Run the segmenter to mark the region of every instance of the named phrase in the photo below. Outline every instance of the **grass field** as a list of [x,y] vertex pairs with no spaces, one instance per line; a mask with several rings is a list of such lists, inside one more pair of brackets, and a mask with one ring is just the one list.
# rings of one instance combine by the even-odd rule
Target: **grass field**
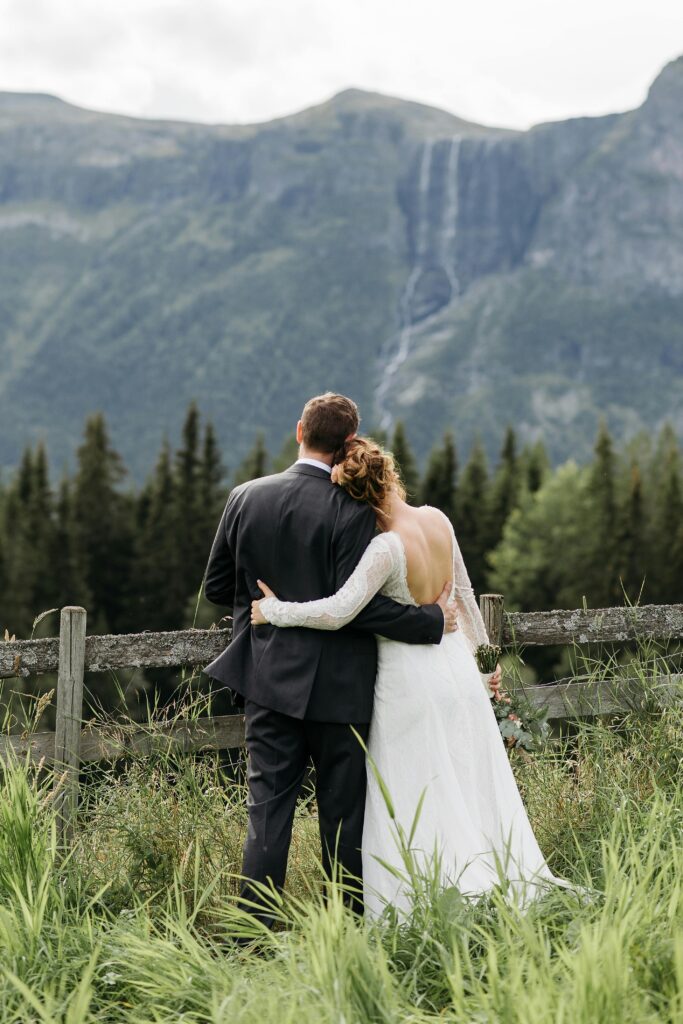
[[653,716],[642,710],[617,723],[581,726],[575,736],[528,761],[515,759],[515,768],[539,841],[555,872],[592,891],[588,898],[558,888],[521,913],[498,892],[475,906],[421,878],[412,919],[360,925],[344,908],[337,888],[322,902],[314,808],[304,804],[298,813],[287,893],[279,910],[282,926],[259,941],[257,953],[234,944],[244,922],[232,899],[246,822],[240,785],[227,781],[215,758],[172,758],[163,752],[92,777],[87,787],[74,853],[61,864],[56,853],[50,777],[21,764],[7,767],[0,780],[0,1022],[231,1022],[345,1024],[360,1022],[502,1022],[506,1024],[683,1022],[683,717],[679,706]]

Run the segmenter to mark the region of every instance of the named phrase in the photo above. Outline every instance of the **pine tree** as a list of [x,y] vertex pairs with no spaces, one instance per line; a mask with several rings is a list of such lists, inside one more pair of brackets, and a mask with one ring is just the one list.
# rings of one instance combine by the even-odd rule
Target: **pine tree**
[[259,433],[252,448],[240,465],[236,473],[234,482],[236,486],[253,479],[257,479],[266,475],[268,459],[268,454],[265,445],[263,434]]
[[515,433],[513,428],[508,426],[501,451],[499,462],[492,485],[489,509],[489,524],[488,545],[492,549],[499,543],[506,523],[513,509],[517,507],[521,494],[522,477]]
[[411,504],[415,504],[419,496],[420,491],[419,476],[415,459],[407,438],[403,422],[397,421],[391,444],[391,449],[398,469],[406,491],[407,501]]
[[97,413],[87,419],[82,443],[77,452],[77,469],[74,480],[73,501],[78,556],[90,596],[89,625],[90,632],[123,631],[134,625],[133,610],[129,605],[133,550],[133,508],[131,500],[119,490],[126,472],[120,456],[111,445],[103,414]]
[[641,595],[646,573],[644,522],[642,481],[639,464],[632,462],[628,490],[624,506],[620,511],[620,519],[617,543],[618,577],[622,592],[622,598],[632,603],[637,603]]
[[655,496],[655,507],[653,513],[652,560],[651,585],[648,589],[650,599],[666,604],[683,602],[683,484],[678,445],[669,447],[663,464],[659,470],[659,484]]
[[32,592],[32,603],[34,616],[51,607],[55,607],[58,599],[58,583],[52,562],[55,545],[54,501],[50,483],[46,450],[43,442],[37,446],[34,458],[29,502],[26,508],[25,530],[26,534],[26,548],[23,561],[25,571],[31,574]]
[[75,522],[72,486],[68,478],[63,476],[58,489],[56,504],[56,518],[54,538],[54,547],[51,563],[57,587],[55,606],[59,608],[69,605],[76,605],[91,609],[92,603],[78,555],[77,527]]
[[4,504],[4,558],[5,590],[3,596],[3,620],[6,628],[18,636],[28,636],[36,613],[34,605],[34,576],[36,568],[32,555],[30,533],[30,505],[33,486],[33,451],[28,447],[23,451],[19,466],[8,488]]
[[31,600],[30,587],[26,576],[22,571],[21,562],[24,549],[22,523],[22,505],[19,498],[16,479],[10,483],[5,503],[3,540],[4,554],[4,586],[0,599],[2,603],[2,626],[18,636],[26,637],[30,626]]
[[22,506],[26,507],[30,501],[33,484],[34,474],[33,453],[30,447],[26,447],[23,452],[18,471],[15,489],[18,498]]
[[200,538],[204,562],[208,557],[208,552],[214,536],[218,520],[227,497],[224,485],[225,472],[212,423],[210,421],[205,424],[199,473]]
[[616,458],[612,439],[606,424],[601,422],[594,448],[594,458],[590,471],[588,489],[591,511],[590,520],[587,524],[586,540],[589,552],[589,569],[586,581],[586,595],[590,606],[599,607],[622,603],[623,595],[618,578],[617,560],[618,540],[616,533],[617,520],[616,471]]
[[176,520],[176,540],[180,557],[179,570],[182,589],[187,597],[199,591],[207,557],[206,520],[202,503],[201,482],[200,431],[199,413],[195,402],[189,404],[183,425],[181,445],[175,455],[173,498]]
[[186,625],[183,618],[188,595],[187,584],[182,564],[184,553],[179,542],[176,492],[177,480],[174,476],[169,442],[165,439],[154,471],[140,496],[139,522],[135,574],[139,621],[144,629],[178,629]]
[[657,436],[650,462],[647,486],[654,493],[660,489],[670,471],[672,459],[677,462],[680,458],[680,449],[677,435],[671,423],[666,422]]
[[199,415],[196,403],[192,402],[188,407],[182,429],[182,443],[176,454],[176,482],[180,499],[193,505],[197,500],[197,488],[200,462],[199,453],[200,434]]
[[531,493],[536,493],[542,485],[550,469],[550,462],[543,442],[539,440],[533,446],[525,448],[522,457],[525,476],[526,489]]
[[28,448],[24,451],[15,479],[6,496],[4,522],[4,571],[8,593],[4,612],[10,621],[12,630],[19,635],[29,635],[34,620],[39,613],[54,605],[56,592],[56,581],[51,559],[53,549],[54,527],[53,503],[45,448],[41,442],[34,453]]
[[487,570],[486,558],[488,535],[488,507],[490,488],[489,476],[485,452],[478,439],[474,444],[459,480],[457,517],[454,525],[462,553],[474,589],[479,591],[486,586]]
[[455,522],[456,504],[457,453],[452,433],[448,432],[444,436],[442,446],[435,446],[430,455],[421,490],[422,503],[441,509],[449,518],[451,522]]

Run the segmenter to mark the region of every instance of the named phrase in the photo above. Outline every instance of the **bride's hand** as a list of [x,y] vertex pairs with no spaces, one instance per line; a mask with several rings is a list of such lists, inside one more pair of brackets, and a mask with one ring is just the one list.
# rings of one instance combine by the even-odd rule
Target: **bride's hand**
[[[261,599],[252,601],[251,612],[251,624],[256,625],[267,624],[268,622],[261,610]],[[261,579],[256,581],[265,598],[272,597],[276,597],[273,591]]]
[[491,676],[488,682],[489,687],[493,693],[494,699],[498,700],[502,699],[502,694],[500,690],[502,679],[502,669],[499,663],[495,671]]

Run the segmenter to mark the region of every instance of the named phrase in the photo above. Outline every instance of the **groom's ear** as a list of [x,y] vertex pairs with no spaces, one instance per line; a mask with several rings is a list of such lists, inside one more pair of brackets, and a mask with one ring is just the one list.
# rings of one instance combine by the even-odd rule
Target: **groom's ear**
[[296,428],[296,440],[299,445],[301,445],[303,441],[303,435],[302,420],[298,420]]

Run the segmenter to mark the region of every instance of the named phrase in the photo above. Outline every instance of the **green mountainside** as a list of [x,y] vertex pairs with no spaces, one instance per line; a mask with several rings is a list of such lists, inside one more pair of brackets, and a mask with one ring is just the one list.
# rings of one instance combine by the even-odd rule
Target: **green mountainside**
[[640,109],[623,114],[543,125],[524,133],[488,129],[418,104],[352,90],[300,114],[256,126],[228,127],[144,120],[90,112],[45,95],[0,93],[0,466],[16,465],[23,445],[45,437],[53,467],[71,461],[87,412],[104,409],[116,444],[137,478],[149,469],[165,432],[175,441],[189,399],[211,418],[233,469],[260,430],[273,450],[279,447],[308,395],[330,388],[350,393],[361,403],[365,430],[403,420],[421,457],[448,426],[465,450],[478,432],[491,452],[498,447],[505,423],[514,423],[522,440],[542,435],[554,459],[587,454],[601,415],[621,437],[670,419],[683,435],[683,58],[665,67]]

